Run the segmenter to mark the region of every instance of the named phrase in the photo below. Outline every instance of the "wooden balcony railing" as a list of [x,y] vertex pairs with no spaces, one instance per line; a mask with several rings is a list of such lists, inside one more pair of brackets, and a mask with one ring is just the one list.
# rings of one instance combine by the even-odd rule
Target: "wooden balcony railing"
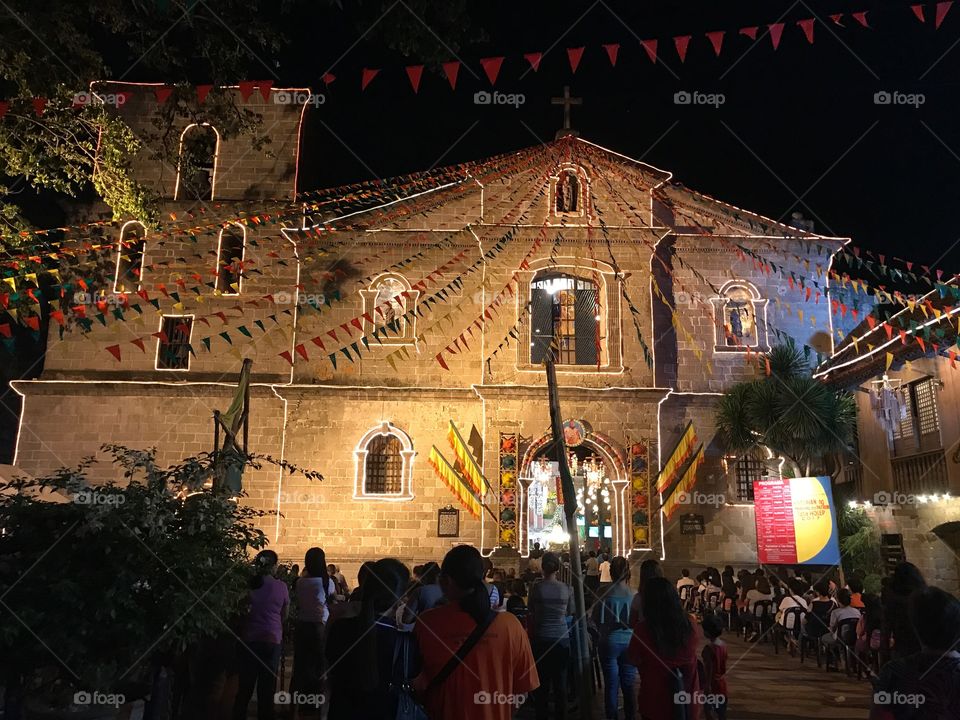
[[891,458],[894,489],[899,492],[916,495],[946,492],[949,488],[945,455],[943,449],[906,456]]

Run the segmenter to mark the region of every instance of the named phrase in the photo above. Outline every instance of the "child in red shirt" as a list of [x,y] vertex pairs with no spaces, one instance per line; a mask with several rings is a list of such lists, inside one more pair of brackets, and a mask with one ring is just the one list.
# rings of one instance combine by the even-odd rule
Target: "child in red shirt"
[[701,624],[707,643],[702,652],[702,658],[704,669],[704,691],[706,695],[706,712],[708,720],[725,720],[727,705],[727,684],[726,679],[727,647],[724,641],[719,638],[722,632],[722,624],[716,615],[711,614],[705,616]]

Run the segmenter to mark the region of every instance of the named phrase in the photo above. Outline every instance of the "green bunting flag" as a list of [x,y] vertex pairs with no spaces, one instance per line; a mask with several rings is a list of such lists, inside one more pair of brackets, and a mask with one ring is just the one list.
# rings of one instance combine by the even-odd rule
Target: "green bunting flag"
[[226,331],[222,332],[218,334],[231,345],[233,345],[233,342],[229,335]]

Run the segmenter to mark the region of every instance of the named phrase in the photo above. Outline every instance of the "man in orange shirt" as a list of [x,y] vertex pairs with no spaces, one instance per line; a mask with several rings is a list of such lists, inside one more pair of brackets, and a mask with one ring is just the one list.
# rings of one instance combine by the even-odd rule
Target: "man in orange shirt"
[[[415,682],[418,698],[422,701],[431,720],[462,718],[466,720],[508,720],[540,683],[528,638],[520,623],[511,613],[492,613],[483,580],[483,567],[480,553],[471,546],[462,545],[451,549],[441,565],[440,584],[449,603],[419,615],[414,632],[422,658],[422,671]],[[481,625],[486,627],[475,642],[462,647]],[[462,656],[449,673],[442,672],[456,654]]]

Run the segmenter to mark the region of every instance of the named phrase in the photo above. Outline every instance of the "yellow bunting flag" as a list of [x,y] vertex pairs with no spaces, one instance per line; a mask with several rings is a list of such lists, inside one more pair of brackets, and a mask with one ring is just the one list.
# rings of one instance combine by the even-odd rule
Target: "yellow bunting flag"
[[886,360],[885,371],[889,371],[893,361],[894,357],[893,353],[887,352],[886,355]]
[[450,464],[433,445],[428,458],[428,462],[440,478],[457,498],[467,511],[475,518],[479,519],[481,511],[481,506],[480,502],[470,489],[463,481]]
[[482,499],[490,490],[489,484],[475,460],[471,451],[462,438],[452,420],[449,420],[448,440],[456,457],[459,461],[464,474],[471,486],[473,491]]
[[692,460],[684,472],[675,489],[663,504],[662,508],[665,517],[668,521],[678,508],[682,497],[684,495],[692,489],[696,482],[698,469],[703,464],[705,457],[704,450],[704,446],[700,445]]
[[677,444],[658,475],[656,485],[657,492],[661,493],[669,487],[675,479],[677,474],[689,458],[698,440],[692,422],[688,422]]

